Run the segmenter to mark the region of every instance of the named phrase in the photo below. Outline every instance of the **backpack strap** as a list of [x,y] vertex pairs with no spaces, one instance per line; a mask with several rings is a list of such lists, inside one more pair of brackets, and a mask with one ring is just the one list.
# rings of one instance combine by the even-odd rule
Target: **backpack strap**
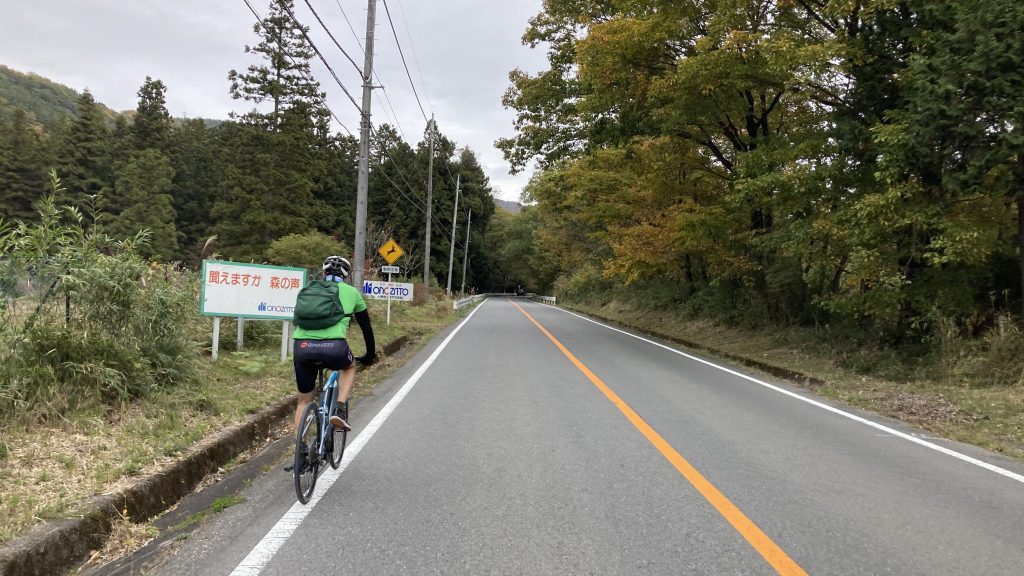
[[343,314],[343,318],[352,318],[354,315],[354,313],[345,311],[343,302],[341,298],[341,285],[346,283],[344,281],[340,281],[330,280],[335,283],[338,289],[338,295],[339,307],[341,307]]

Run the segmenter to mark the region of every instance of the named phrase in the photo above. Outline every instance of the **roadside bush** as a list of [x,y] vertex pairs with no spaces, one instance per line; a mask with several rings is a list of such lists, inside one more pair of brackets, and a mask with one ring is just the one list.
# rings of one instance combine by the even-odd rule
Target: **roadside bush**
[[935,364],[941,371],[940,378],[951,384],[969,387],[1004,387],[1024,385],[1024,334],[1008,314],[997,317],[996,325],[987,331],[981,338],[967,337],[950,321],[941,322],[934,339]]
[[612,299],[613,290],[616,283],[606,278],[598,266],[591,264],[584,264],[570,276],[564,276],[556,280],[554,287],[555,296],[560,300],[567,302],[585,302],[600,305],[605,304]]
[[331,255],[339,255],[347,258],[352,251],[340,242],[320,232],[315,231],[303,234],[290,234],[273,241],[265,253],[267,260],[274,264],[286,266],[304,267],[314,272],[320,272],[325,257]]
[[[57,207],[50,195],[39,202],[40,222],[20,224],[0,237],[0,272],[6,305],[0,312],[0,414],[31,414],[33,418],[44,419],[99,402],[122,401],[193,380],[198,374],[198,322],[195,278],[170,266],[150,265],[136,251],[148,241],[145,231],[130,240],[116,241],[95,230],[96,212],[89,221],[74,209]],[[59,182],[53,174],[54,193],[59,191]]]

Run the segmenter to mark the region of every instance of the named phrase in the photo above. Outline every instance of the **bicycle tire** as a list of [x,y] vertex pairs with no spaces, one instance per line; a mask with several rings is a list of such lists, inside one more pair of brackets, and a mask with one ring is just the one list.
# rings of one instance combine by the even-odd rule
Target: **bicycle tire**
[[296,435],[293,473],[295,492],[300,503],[307,504],[313,493],[320,467],[320,462],[318,452],[320,442],[321,426],[321,415],[316,403],[311,402],[304,409]]
[[[329,457],[329,463],[333,469],[338,469],[341,463],[347,439],[347,431],[334,429],[333,434],[331,450]],[[348,421],[348,401],[342,404],[338,414],[343,420]]]

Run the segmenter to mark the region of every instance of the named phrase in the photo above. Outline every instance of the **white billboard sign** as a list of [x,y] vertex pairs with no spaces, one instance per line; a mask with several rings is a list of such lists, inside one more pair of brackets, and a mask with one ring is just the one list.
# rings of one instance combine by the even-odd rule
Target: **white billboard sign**
[[200,311],[202,315],[265,319],[291,320],[298,292],[306,283],[306,269],[218,261],[204,260],[202,270],[202,288]]
[[381,281],[364,281],[363,286],[363,297],[378,300],[413,301],[413,284]]

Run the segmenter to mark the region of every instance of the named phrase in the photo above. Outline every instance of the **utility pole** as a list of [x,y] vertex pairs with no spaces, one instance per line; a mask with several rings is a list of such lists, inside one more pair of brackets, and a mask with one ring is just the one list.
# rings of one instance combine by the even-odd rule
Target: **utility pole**
[[354,286],[361,290],[364,274],[366,239],[369,143],[371,122],[372,82],[376,0],[368,0],[367,24],[365,44],[365,58],[363,72],[363,86],[361,114],[360,149],[358,167],[355,246],[352,281]]
[[425,294],[429,295],[430,279],[430,274],[429,270],[430,260],[431,227],[432,221],[432,200],[433,172],[432,168],[434,152],[434,120],[433,114],[428,124],[429,142],[428,176],[427,197],[426,224],[424,275],[424,285]]
[[455,242],[457,219],[457,215],[460,187],[461,174],[458,174],[454,209],[453,214],[452,234],[447,278],[446,293],[450,298],[451,295],[452,273]]
[[467,221],[467,229],[465,241],[464,260],[463,262],[461,291],[465,295],[465,281],[468,258],[468,251],[470,239],[470,228],[472,212],[470,208]]

